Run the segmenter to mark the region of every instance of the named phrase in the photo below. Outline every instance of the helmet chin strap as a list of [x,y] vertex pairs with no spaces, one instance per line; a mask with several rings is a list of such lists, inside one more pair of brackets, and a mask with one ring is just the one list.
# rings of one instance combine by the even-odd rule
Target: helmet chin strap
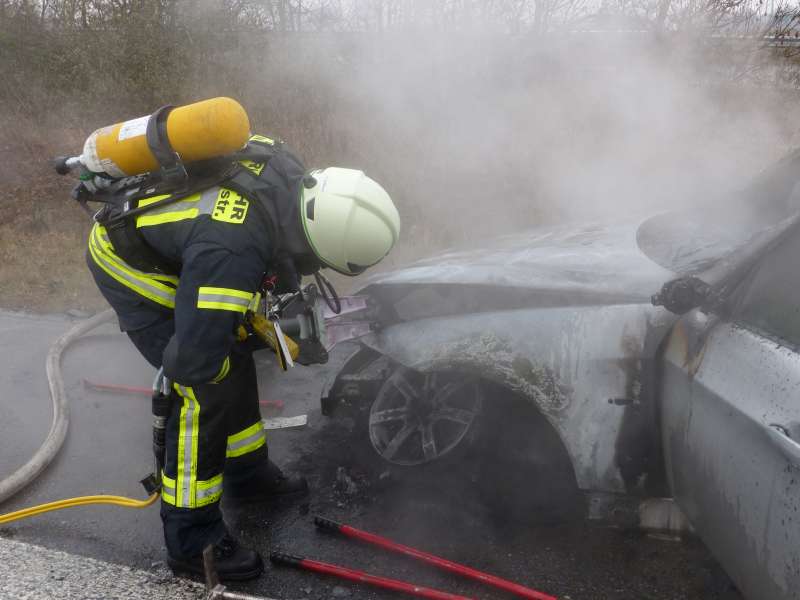
[[341,313],[341,301],[334,287],[328,279],[318,271],[314,273],[315,280],[318,286],[321,296],[333,313],[337,315]]

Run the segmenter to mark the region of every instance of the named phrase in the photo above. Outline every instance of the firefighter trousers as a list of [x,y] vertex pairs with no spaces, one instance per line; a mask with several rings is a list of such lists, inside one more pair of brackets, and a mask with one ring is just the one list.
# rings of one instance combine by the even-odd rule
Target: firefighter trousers
[[[171,558],[184,559],[199,555],[206,545],[215,543],[226,533],[219,505],[224,482],[241,486],[268,460],[266,441],[259,410],[257,380],[254,362],[250,352],[234,350],[231,354],[231,371],[221,382],[191,386],[173,385],[173,404],[167,423],[165,470],[162,475],[162,499],[161,512],[167,549]],[[127,332],[134,345],[153,366],[158,367],[165,347],[174,330],[173,318],[166,318],[143,329]]]

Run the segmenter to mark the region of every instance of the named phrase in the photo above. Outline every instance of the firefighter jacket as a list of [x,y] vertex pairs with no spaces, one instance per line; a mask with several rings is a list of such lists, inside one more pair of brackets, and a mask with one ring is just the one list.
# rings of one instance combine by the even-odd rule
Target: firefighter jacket
[[[260,290],[265,273],[285,255],[302,255],[307,249],[298,213],[300,188],[303,184],[304,166],[277,141],[254,135],[250,142],[274,146],[275,152],[264,162],[242,161],[244,176],[234,190],[225,183],[195,192],[175,202],[134,216],[136,231],[146,244],[167,262],[176,266],[174,275],[134,267],[116,250],[103,223],[96,223],[91,231],[87,261],[103,294],[116,311],[123,331],[142,330],[167,318],[174,318],[174,332],[163,353],[163,366],[167,378],[186,386],[221,381],[230,370],[230,353],[236,340],[235,331],[241,323],[255,293]],[[166,196],[155,196],[138,200],[138,208],[157,203]]]

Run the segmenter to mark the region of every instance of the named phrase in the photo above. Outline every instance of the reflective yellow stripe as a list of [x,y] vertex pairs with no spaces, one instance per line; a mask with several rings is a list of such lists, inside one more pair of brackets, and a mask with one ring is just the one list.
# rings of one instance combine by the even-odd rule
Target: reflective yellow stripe
[[218,383],[224,379],[228,374],[230,370],[230,358],[226,357],[219,372],[216,377],[212,381],[212,383]]
[[162,489],[161,493],[164,501],[172,505],[175,505],[175,480],[170,478],[162,471]]
[[147,214],[137,217],[136,224],[137,228],[157,225],[195,218],[199,213],[199,208],[191,208],[191,209],[147,215]]
[[222,474],[220,474],[206,481],[198,481],[197,486],[198,490],[202,490],[207,491],[222,484]]
[[[218,501],[222,493],[222,488],[223,476],[221,473],[206,481],[198,480],[196,483],[196,498],[191,507],[201,507]],[[162,472],[162,497],[167,504],[177,505],[175,497],[176,483],[174,479],[169,478],[166,474]]]
[[245,314],[248,308],[245,306],[222,302],[198,301],[197,308],[207,309],[224,310]]
[[[202,193],[196,193],[167,204],[162,207],[157,207],[143,215],[136,217],[136,226],[137,228],[157,225],[189,219],[192,219],[202,212],[210,212],[210,206],[205,207],[206,211],[202,209],[206,203],[199,202],[202,200]],[[162,195],[140,200],[137,205],[138,208],[146,207],[170,197],[170,195]]]
[[155,273],[147,273],[131,267],[115,254],[107,233],[104,227],[95,223],[90,240],[90,244],[94,242],[96,249],[102,254],[104,258],[113,262],[133,275],[149,283],[152,280],[172,284],[172,287],[164,288],[174,292],[174,287],[178,286],[178,276]]
[[222,484],[223,478],[221,473],[211,479],[197,482],[197,493],[195,506],[198,507],[204,506],[216,502],[220,497],[222,493]]
[[115,254],[103,226],[95,224],[91,232],[89,240],[89,251],[95,263],[106,273],[115,280],[146,298],[156,303],[174,309],[176,289],[178,281],[177,277],[144,272],[131,267]]
[[[101,257],[93,246],[90,245],[89,249],[92,257],[96,264],[111,277],[122,284],[148,299],[167,308],[174,308],[174,290],[171,294],[165,293],[165,295],[155,293],[146,286],[143,286],[141,281],[136,281],[136,277],[129,273],[122,267],[117,267],[119,271]],[[124,275],[118,272],[123,271]]]
[[197,465],[197,452],[199,436],[199,418],[200,406],[191,387],[185,387],[175,383],[174,388],[183,399],[183,404],[180,411],[179,424],[176,479],[176,492],[175,505],[179,507],[192,508],[196,507]]
[[266,438],[263,427],[263,424],[259,421],[246,429],[228,437],[226,457],[231,458],[237,457],[254,451],[266,444]]
[[260,421],[239,432],[228,436],[228,443],[229,445],[243,440],[253,435],[254,433],[263,432],[263,425]]
[[244,160],[239,162],[240,164],[256,175],[260,175],[262,173],[266,163],[262,162],[255,162],[251,160]]
[[244,299],[248,301],[248,303],[253,296],[253,292],[244,291],[230,288],[210,287],[203,286],[198,289],[200,294],[215,294],[231,296],[231,297]]
[[167,195],[160,195],[142,199],[137,202],[137,208],[145,207],[170,197],[168,193]]
[[251,142],[252,141],[255,141],[263,143],[270,145],[274,145],[275,141],[272,139],[264,136],[258,135],[253,135],[249,138]]
[[198,290],[198,297],[197,308],[206,309],[224,310],[242,313],[246,313],[253,297],[253,293],[234,289],[214,287],[200,287]]

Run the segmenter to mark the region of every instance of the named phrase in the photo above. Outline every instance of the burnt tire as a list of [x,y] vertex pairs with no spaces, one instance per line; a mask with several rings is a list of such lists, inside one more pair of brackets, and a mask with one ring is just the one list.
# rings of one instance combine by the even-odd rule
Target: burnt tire
[[458,374],[446,373],[422,373],[400,366],[383,382],[370,408],[367,426],[372,447],[388,463],[401,466],[417,466],[440,460],[471,440],[471,435],[481,412],[483,402],[482,389],[478,382]]

